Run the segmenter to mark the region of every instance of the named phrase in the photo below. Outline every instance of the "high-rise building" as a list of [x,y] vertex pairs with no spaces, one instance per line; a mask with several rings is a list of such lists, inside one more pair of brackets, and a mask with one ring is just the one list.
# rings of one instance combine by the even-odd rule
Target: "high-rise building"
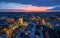
[[21,24],[22,26],[23,22],[23,18],[19,18],[18,20],[20,25]]
[[6,33],[6,38],[12,38],[12,30],[7,30]]

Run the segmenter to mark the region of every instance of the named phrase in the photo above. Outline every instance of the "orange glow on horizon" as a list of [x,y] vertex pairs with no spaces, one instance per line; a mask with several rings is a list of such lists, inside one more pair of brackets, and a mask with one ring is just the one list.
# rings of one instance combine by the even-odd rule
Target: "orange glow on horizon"
[[37,7],[32,7],[34,8],[30,7],[32,8],[26,8],[25,10],[28,12],[45,12],[49,9],[47,9],[44,7],[39,7],[41,8]]
[[46,12],[48,10],[25,10],[28,12]]

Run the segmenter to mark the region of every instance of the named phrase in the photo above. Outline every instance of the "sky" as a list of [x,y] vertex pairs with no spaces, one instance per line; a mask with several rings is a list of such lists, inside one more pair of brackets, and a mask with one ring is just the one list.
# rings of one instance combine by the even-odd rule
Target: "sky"
[[[5,11],[8,12],[6,11],[11,12],[11,11],[16,12],[16,11],[19,12],[41,12],[50,11],[48,12],[53,11],[60,11],[60,0],[0,0],[0,12],[5,12]],[[3,10],[4,11],[2,11],[2,10]]]

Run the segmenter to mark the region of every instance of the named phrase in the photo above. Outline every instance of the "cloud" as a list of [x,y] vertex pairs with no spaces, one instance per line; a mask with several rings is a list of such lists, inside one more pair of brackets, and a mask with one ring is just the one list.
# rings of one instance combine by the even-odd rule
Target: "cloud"
[[20,10],[33,11],[43,11],[50,10],[56,8],[56,6],[49,6],[51,7],[47,6],[35,6],[26,4],[14,3],[10,3],[0,2],[0,11],[2,9],[6,10],[4,9],[15,9],[13,10],[17,9],[15,10]]
[[53,6],[55,7],[51,10],[60,10],[60,5],[55,5],[57,6]]
[[25,4],[15,3],[10,3],[0,2],[0,9],[21,9],[32,8],[43,8],[48,9],[52,9],[54,7],[47,7],[45,6],[46,7],[42,6],[44,7],[40,6],[41,7],[29,5]]
[[51,6],[54,5],[52,6],[56,5],[60,5],[60,0],[0,0],[0,2],[12,2],[17,3],[28,4],[41,6]]

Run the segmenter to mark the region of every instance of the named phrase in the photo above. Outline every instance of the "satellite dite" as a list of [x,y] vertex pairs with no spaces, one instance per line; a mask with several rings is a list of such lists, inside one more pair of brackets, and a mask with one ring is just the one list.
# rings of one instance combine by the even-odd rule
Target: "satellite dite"
[[0,38],[60,38],[60,0],[0,0]]

